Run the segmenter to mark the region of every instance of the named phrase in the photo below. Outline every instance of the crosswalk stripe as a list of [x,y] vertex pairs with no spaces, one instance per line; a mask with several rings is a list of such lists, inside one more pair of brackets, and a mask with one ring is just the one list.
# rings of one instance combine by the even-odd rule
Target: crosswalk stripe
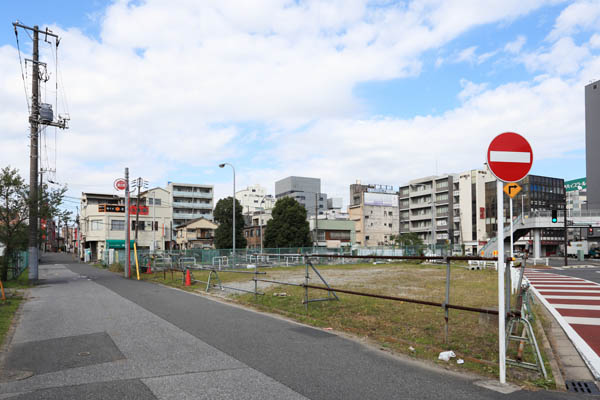
[[574,304],[570,304],[552,303],[553,307],[557,309],[567,309],[588,310],[596,310],[600,311],[600,305],[588,305]]
[[592,325],[596,325],[600,326],[600,318],[575,317],[564,317],[566,321],[570,324]]
[[562,299],[581,300],[594,300],[594,296],[573,296],[553,295],[545,295],[541,294],[547,299]]

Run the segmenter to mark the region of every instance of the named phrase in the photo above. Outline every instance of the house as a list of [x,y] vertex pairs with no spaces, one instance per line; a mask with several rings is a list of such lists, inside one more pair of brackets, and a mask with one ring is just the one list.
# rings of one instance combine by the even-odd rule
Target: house
[[207,219],[202,217],[195,219],[181,225],[176,228],[176,242],[179,249],[206,248],[214,248],[214,233],[218,226],[218,225]]

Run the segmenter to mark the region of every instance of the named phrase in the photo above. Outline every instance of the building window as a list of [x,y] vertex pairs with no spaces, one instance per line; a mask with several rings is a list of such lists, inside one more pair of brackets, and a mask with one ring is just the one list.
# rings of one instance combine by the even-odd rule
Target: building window
[[91,220],[91,225],[90,230],[93,231],[97,231],[102,230],[101,224],[102,226],[102,220]]
[[124,231],[125,229],[125,221],[123,220],[111,220],[111,231]]
[[148,201],[149,201],[149,205],[152,205],[161,206],[161,199],[156,198],[149,198]]
[[[139,224],[138,231],[142,231],[145,230],[145,221],[139,221]],[[136,221],[131,221],[132,230],[135,231],[136,229]]]

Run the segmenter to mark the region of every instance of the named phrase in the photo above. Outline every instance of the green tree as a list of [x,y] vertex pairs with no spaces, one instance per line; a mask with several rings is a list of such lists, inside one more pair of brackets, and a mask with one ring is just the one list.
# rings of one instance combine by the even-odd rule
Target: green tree
[[278,200],[275,205],[272,212],[272,219],[268,221],[264,235],[264,247],[270,248],[289,247],[303,247],[312,245],[310,234],[309,224],[306,218],[306,209],[294,199],[289,197],[285,197]]
[[[39,218],[47,221],[46,223],[51,220],[55,220],[57,228],[60,228],[61,221],[64,221],[64,215],[69,216],[73,213],[71,211],[61,210],[60,207],[62,204],[64,196],[68,187],[50,188],[47,184],[43,184],[41,188],[39,202]],[[43,244],[42,237],[46,232],[39,231],[39,243]]]
[[5,250],[2,264],[1,277],[3,281],[7,280],[9,263],[16,251],[27,249],[27,238],[28,202],[28,187],[19,175],[18,171],[7,166],[0,171],[0,241],[4,246]]
[[395,242],[396,245],[403,246],[422,246],[423,242],[415,232],[411,232],[409,233],[405,233],[398,235],[394,235],[390,238]]
[[[215,232],[215,247],[219,249],[231,249],[233,244],[232,231],[233,220],[232,213],[232,198],[231,196],[218,201],[213,214],[215,220],[219,225]],[[245,225],[242,213],[243,209],[238,200],[235,200],[236,206],[236,219],[236,249],[245,248],[247,243],[243,234],[243,230]]]

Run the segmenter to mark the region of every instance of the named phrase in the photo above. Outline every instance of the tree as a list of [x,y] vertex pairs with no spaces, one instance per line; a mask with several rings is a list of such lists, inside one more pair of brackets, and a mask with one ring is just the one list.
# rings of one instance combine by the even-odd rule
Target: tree
[[404,233],[399,235],[393,235],[391,238],[397,245],[402,246],[422,246],[423,242],[416,233],[412,232],[408,233]]
[[[67,187],[54,188],[52,189],[46,184],[42,184],[41,189],[39,203],[39,218],[48,221],[56,219],[57,221],[56,225],[59,229],[65,215],[69,217],[72,213],[71,211],[61,210],[60,207],[63,201],[64,195],[67,191]],[[42,243],[41,239],[45,232],[39,231],[39,242]],[[58,234],[60,237],[60,232]]]
[[[218,201],[213,214],[215,220],[219,225],[215,232],[215,247],[219,249],[229,249],[233,247],[232,228],[233,223],[232,220],[232,198],[231,196]],[[235,217],[236,223],[236,237],[235,241],[236,245],[236,249],[245,248],[247,243],[243,234],[243,230],[245,225],[242,213],[243,209],[238,200],[236,199]]]
[[306,218],[306,209],[294,199],[289,197],[285,197],[278,200],[275,205],[272,212],[272,219],[268,221],[264,235],[264,247],[272,248],[287,247],[303,247],[311,245],[309,224]]
[[18,171],[7,166],[0,171],[0,241],[5,247],[1,273],[1,278],[4,282],[8,277],[8,270],[10,261],[16,251],[26,249],[28,239],[27,235],[28,203],[28,187],[19,175]]

